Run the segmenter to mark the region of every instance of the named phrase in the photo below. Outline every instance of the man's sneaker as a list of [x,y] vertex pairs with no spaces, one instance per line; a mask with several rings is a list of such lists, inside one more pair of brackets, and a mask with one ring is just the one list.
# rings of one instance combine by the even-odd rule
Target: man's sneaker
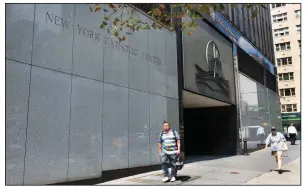
[[177,181],[175,180],[177,179],[173,176],[170,181],[173,182]]
[[164,177],[162,180],[162,182],[166,182],[170,180],[170,178],[168,177]]

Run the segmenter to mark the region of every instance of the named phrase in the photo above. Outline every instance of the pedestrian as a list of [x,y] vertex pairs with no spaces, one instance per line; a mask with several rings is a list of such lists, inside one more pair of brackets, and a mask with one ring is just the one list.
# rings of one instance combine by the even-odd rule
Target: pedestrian
[[164,173],[164,177],[161,181],[166,182],[170,180],[172,182],[176,181],[177,170],[176,167],[176,163],[179,157],[180,153],[180,139],[179,135],[175,130],[171,129],[171,125],[169,121],[164,121],[163,124],[163,131],[160,133],[159,138],[158,148],[159,156],[161,157],[162,169]]
[[298,134],[296,129],[293,125],[292,123],[288,128],[289,138],[290,136],[291,145],[295,145],[296,138],[297,134]]
[[262,145],[265,139],[265,134],[264,127],[260,126],[259,127],[257,130],[257,136],[260,137],[260,140],[261,143]]
[[285,138],[282,133],[278,132],[277,132],[275,127],[273,127],[271,128],[271,132],[268,136],[266,140],[266,144],[265,148],[266,150],[269,144],[270,144],[271,151],[271,155],[275,157],[276,162],[277,166],[277,170],[279,173],[280,175],[282,172],[281,168],[282,162],[282,156],[284,148],[287,148],[285,144],[286,139]]

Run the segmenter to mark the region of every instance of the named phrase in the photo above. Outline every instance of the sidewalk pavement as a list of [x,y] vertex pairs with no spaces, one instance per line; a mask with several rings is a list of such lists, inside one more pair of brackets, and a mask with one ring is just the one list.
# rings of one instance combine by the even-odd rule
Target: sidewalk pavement
[[270,172],[266,173],[247,182],[246,184],[251,185],[300,185],[301,181],[300,176],[300,158],[296,160],[283,166],[282,170],[283,168],[284,173],[280,175],[275,171]]
[[245,185],[281,184],[285,185],[294,184],[300,184],[300,142],[299,145],[291,146],[289,144],[289,151],[285,153],[283,161],[283,169],[286,170],[283,174],[279,174],[275,171],[270,172],[271,170],[276,168],[275,159],[271,156],[269,151],[262,150],[251,153],[249,156],[244,156],[240,155],[215,159],[212,160],[207,157],[203,157],[203,159],[198,159],[198,162],[193,162],[186,164],[182,170],[178,172],[178,177],[176,182],[171,182],[165,183],[161,182],[162,177],[162,171],[160,170],[137,175],[119,179],[103,183],[98,185],[175,185]]

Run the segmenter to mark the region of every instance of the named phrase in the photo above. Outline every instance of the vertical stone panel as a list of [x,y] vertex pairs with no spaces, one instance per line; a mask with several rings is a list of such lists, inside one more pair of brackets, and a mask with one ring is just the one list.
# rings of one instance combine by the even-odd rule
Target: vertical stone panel
[[30,66],[25,64],[20,63],[8,60],[6,60],[6,185],[23,185],[24,162],[25,152],[26,130],[27,123],[28,105],[29,90],[30,78]]
[[166,76],[166,96],[171,98],[178,99],[178,79],[177,60],[177,49],[176,38],[176,34],[166,30],[165,32],[165,36],[166,50],[165,56]]
[[70,108],[71,82],[71,76],[66,74],[61,73],[36,67],[32,67],[29,109],[26,152],[25,169],[25,177],[24,182],[26,185],[49,184],[67,181],[68,159],[68,134],[69,130]]
[[104,86],[103,114],[103,137],[102,135],[103,143],[103,155],[102,170],[121,169],[128,168],[128,106],[128,89],[123,87],[105,83]]
[[[131,88],[147,92],[149,92],[149,64],[152,62],[147,61],[148,57],[149,43],[149,31],[147,30],[138,30],[140,31],[135,31],[130,37],[129,35],[128,42],[129,46],[134,48],[135,53],[129,54],[129,88]],[[147,22],[148,18],[140,13],[138,15],[141,20]]]
[[64,72],[71,73],[72,65],[73,24],[74,5],[70,4],[36,4],[35,15],[34,39],[33,46],[33,55],[32,64],[47,68]]
[[97,80],[103,81],[103,53],[104,31],[99,28],[101,22],[103,18],[103,11],[95,12],[90,12],[87,4],[75,4],[74,29],[74,34],[73,57],[73,72],[74,74]]
[[163,121],[167,119],[167,102],[165,97],[160,96],[152,94],[150,94],[150,149],[151,165],[159,164],[160,163],[160,159],[158,155],[158,144],[159,134],[162,130],[162,125]]
[[166,96],[166,85],[165,66],[165,55],[166,51],[165,46],[165,37],[164,35],[165,29],[160,29],[162,30],[156,29],[158,30],[150,30],[149,33],[149,46],[150,60],[151,58],[150,65],[150,93]]
[[103,90],[103,83],[101,82],[75,76],[73,76],[72,84],[71,115],[70,132],[69,165],[68,181],[100,177],[101,173],[102,147],[102,112]]
[[144,92],[138,91],[129,88],[129,167],[146,166],[150,165],[149,144],[149,133],[150,129],[149,122],[149,94]]
[[6,43],[6,57],[9,59],[26,63],[31,64],[32,43],[33,35],[34,10],[35,5],[33,4],[6,4]]

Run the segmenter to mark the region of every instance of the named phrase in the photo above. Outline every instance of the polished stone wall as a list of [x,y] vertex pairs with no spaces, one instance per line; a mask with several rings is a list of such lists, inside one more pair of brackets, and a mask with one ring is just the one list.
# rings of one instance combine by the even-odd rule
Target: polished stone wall
[[[241,120],[241,128],[240,137],[242,138],[246,137],[248,140],[247,145],[249,149],[254,149],[258,147],[257,144],[263,144],[267,136],[270,134],[272,125],[276,127],[278,131],[282,131],[281,115],[280,108],[279,98],[277,94],[260,84],[245,75],[241,73],[239,75],[240,90]],[[261,128],[264,132],[264,135],[261,135]],[[243,143],[242,146],[243,149]]]
[[[158,135],[162,128],[162,121],[168,119],[172,122],[174,129],[178,131],[178,87],[176,38],[175,34],[165,29],[160,30],[136,32],[125,41],[120,44],[99,27],[104,15],[103,11],[96,13],[90,12],[85,4],[6,4],[6,185],[27,185],[48,184],[99,177],[102,171],[160,164],[160,160],[157,153],[157,145]],[[141,18],[150,22],[148,18],[139,13]]]

